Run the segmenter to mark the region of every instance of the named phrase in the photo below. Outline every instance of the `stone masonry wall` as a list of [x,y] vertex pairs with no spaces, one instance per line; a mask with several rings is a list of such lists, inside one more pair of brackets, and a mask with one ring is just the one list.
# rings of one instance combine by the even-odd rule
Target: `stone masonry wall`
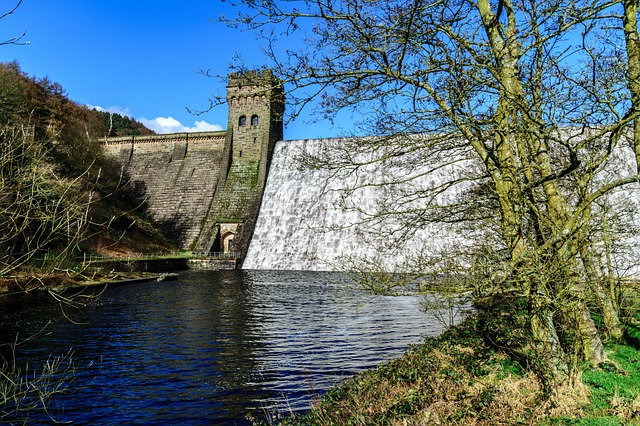
[[225,156],[229,165],[227,172],[221,177],[211,209],[203,225],[202,232],[194,246],[197,251],[215,251],[220,244],[220,224],[237,224],[237,230],[234,241],[234,249],[240,256],[239,265],[249,245],[260,206],[262,195],[275,142],[282,139],[283,133],[282,115],[284,110],[284,98],[282,85],[269,70],[258,72],[250,71],[230,75],[227,87],[227,102],[229,109]]
[[214,132],[110,138],[103,145],[106,152],[119,160],[131,181],[129,188],[135,198],[141,201],[149,216],[164,233],[175,243],[182,248],[189,248],[199,234],[203,222],[210,207],[223,166],[223,154],[226,132]]
[[105,150],[120,162],[131,181],[130,189],[143,204],[151,218],[170,239],[181,247],[201,252],[222,251],[224,243],[230,236],[220,234],[221,227],[234,228],[233,252],[237,253],[240,265],[250,242],[257,216],[275,142],[282,139],[283,131],[284,94],[282,84],[269,70],[232,73],[229,77],[227,88],[227,99],[229,110],[227,131],[218,132],[144,136],[140,137],[111,138],[104,142]]

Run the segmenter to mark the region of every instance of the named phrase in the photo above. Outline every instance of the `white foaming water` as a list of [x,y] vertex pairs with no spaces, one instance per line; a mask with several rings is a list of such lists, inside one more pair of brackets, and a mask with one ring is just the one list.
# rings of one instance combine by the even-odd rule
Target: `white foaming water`
[[[384,148],[356,149],[355,145],[365,139],[317,139],[309,140],[280,141],[276,144],[259,215],[243,269],[282,270],[309,270],[313,271],[354,269],[385,270],[398,272],[411,271],[416,256],[436,254],[448,248],[472,244],[480,238],[486,242],[490,235],[481,229],[469,230],[422,220],[428,199],[434,206],[451,204],[473,186],[473,177],[482,175],[462,149],[432,152],[425,146],[406,153],[401,144]],[[633,174],[633,155],[623,146],[610,159],[607,165],[594,179],[593,185]],[[606,197],[613,206],[621,207],[620,201],[625,200],[626,210],[636,210],[626,217],[629,228],[640,228],[639,190],[637,184],[613,192]],[[630,249],[616,255],[615,266],[625,275],[638,275],[637,254],[640,244],[637,233],[630,229],[621,238],[627,241]],[[413,231],[403,235],[405,225]]]
[[[405,211],[417,205],[415,201],[399,206],[400,199],[406,199],[407,190],[413,192],[440,184],[442,169],[421,177],[411,163],[420,161],[424,166],[424,158],[417,153],[392,156],[383,162],[371,160],[381,157],[381,149],[373,149],[368,153],[352,155],[348,147],[350,141],[341,139],[280,141],[276,145],[259,215],[243,269],[304,270],[338,270],[363,260],[391,271],[402,271],[411,257],[423,251],[435,251],[447,244],[457,244],[461,237],[442,227],[423,225],[412,235],[400,237],[407,216],[398,214],[400,208]],[[307,167],[302,159],[310,156],[334,161],[338,165],[347,160],[361,164],[358,168]],[[450,175],[458,164],[447,168],[446,174]]]

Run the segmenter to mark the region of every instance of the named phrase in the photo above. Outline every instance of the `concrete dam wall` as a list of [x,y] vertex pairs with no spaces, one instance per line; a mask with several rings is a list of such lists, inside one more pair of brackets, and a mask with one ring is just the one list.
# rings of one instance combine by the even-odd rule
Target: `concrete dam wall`
[[[500,244],[490,229],[480,229],[473,213],[465,210],[465,201],[482,195],[483,168],[467,143],[454,143],[446,149],[434,150],[424,134],[384,140],[366,138],[283,140],[284,95],[282,86],[269,71],[230,75],[227,90],[229,114],[227,131],[216,132],[113,138],[104,141],[105,152],[118,160],[130,182],[129,186],[156,225],[179,247],[195,251],[223,253],[245,269],[318,270],[378,270],[408,271],[428,268],[429,256],[444,258],[451,249],[464,249],[478,243],[492,248]],[[640,229],[640,189],[635,185],[611,192],[600,200],[613,207],[624,205],[629,214],[625,219],[630,228],[615,236],[628,240],[630,250],[615,261],[620,269],[636,265],[640,240],[631,230]],[[616,176],[633,176],[632,155],[622,149],[609,158],[606,167],[593,178],[594,183]],[[477,209],[478,203],[469,203],[469,210]],[[487,227],[495,226],[484,220]]]
[[107,139],[103,144],[105,152],[121,164],[125,177],[131,180],[127,188],[159,228],[179,247],[205,253],[224,253],[241,262],[248,248],[258,211],[275,142],[282,139],[284,100],[282,86],[269,70],[230,75],[227,87],[227,102],[230,108],[227,131],[114,138]]
[[[233,160],[227,132],[149,136],[109,140],[104,149],[119,159],[131,177],[133,189],[145,195],[147,211],[164,232],[186,249],[201,245],[205,251],[229,251],[234,248],[224,243],[229,236],[239,238],[240,230],[245,229],[246,251],[240,254],[243,269],[309,270],[382,269],[410,272],[417,258],[472,244],[482,235],[484,230],[455,224],[436,224],[420,219],[425,210],[425,198],[416,198],[411,205],[402,200],[407,194],[433,190],[445,182],[458,180],[462,183],[439,193],[444,204],[465,195],[465,173],[473,172],[474,162],[462,155],[455,160],[429,156],[420,150],[381,162],[376,160],[386,155],[378,150],[358,152],[349,139],[283,140],[275,143],[268,171],[260,172],[260,165],[268,160],[243,154],[245,161]],[[613,204],[619,199],[635,203],[635,221],[631,226],[640,227],[640,211],[638,189],[630,197],[629,189],[610,195]],[[614,156],[609,171],[629,173],[624,153]],[[620,259],[620,266],[633,263],[640,244],[637,238],[632,242],[635,248],[628,259]],[[355,168],[343,167],[347,159],[362,166]],[[325,164],[313,164],[317,158],[325,158]],[[420,211],[416,217],[400,212]]]
[[154,222],[173,242],[184,248],[188,248],[197,238],[207,214],[222,170],[224,145],[226,132],[160,135],[114,138],[109,139],[103,146],[106,152],[121,163],[125,173],[131,180],[129,190],[137,200],[143,203],[143,207]]

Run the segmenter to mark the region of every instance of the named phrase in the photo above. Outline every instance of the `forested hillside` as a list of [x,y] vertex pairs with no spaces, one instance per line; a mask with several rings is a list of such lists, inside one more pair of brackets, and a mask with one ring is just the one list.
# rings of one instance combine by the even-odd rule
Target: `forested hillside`
[[164,239],[145,219],[135,212],[136,208],[122,194],[128,180],[118,165],[112,164],[101,154],[100,141],[109,136],[154,133],[137,121],[115,114],[89,109],[70,100],[61,85],[46,78],[31,77],[21,70],[17,62],[0,64],[0,278],[26,273],[41,276],[63,269],[72,269],[75,257],[88,251],[101,253],[126,252],[154,252],[166,250],[168,245]]

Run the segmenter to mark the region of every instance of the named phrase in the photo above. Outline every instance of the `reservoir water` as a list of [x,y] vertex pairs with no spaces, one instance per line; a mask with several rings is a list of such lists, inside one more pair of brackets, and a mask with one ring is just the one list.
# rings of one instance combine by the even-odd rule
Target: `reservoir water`
[[[63,307],[48,294],[0,297],[0,337],[5,343],[39,334],[16,348],[17,360],[34,368],[49,357],[72,351],[77,370],[72,393],[57,397],[51,404],[51,414],[56,420],[76,424],[248,424],[244,417],[251,412],[260,417],[265,410],[308,411],[311,402],[331,386],[356,373],[398,356],[411,344],[419,342],[425,336],[438,334],[443,329],[435,313],[422,311],[419,298],[411,296],[394,297],[373,295],[346,285],[339,273],[240,270],[183,272],[178,281],[110,286],[88,306],[77,308]],[[37,423],[51,422],[46,416],[31,414],[30,421]],[[9,346],[3,346],[2,354],[6,359],[10,354]]]

